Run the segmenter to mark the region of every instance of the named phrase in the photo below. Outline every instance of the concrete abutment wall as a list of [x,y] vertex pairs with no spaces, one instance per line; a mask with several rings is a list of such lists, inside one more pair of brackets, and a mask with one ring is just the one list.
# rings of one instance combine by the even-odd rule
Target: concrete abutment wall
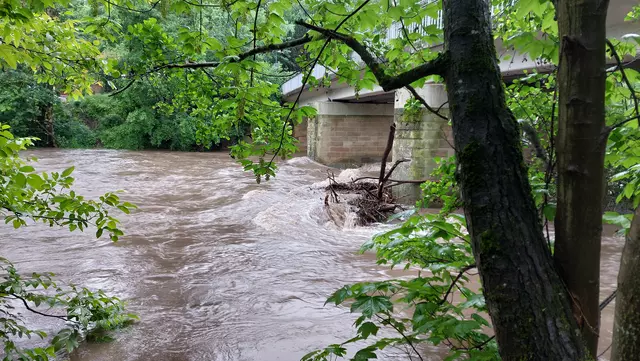
[[327,102],[319,102],[314,104],[319,113],[313,118],[308,120],[306,136],[307,144],[307,155],[314,160],[327,165],[337,167],[352,167],[367,163],[380,161],[385,148],[390,127],[394,119],[394,110],[392,104],[371,104]]
[[[389,161],[404,159],[411,160],[398,166],[391,178],[399,180],[423,180],[428,178],[436,166],[435,157],[444,158],[454,155],[452,131],[447,121],[423,108],[415,113],[406,113],[404,109],[406,102],[411,98],[411,94],[403,89],[395,92],[395,104],[346,103],[338,102],[317,102],[311,104],[318,110],[317,115],[295,127],[294,136],[299,140],[301,149],[306,144],[307,155],[314,160],[333,167],[357,167],[364,163],[377,162],[381,160],[387,142],[390,126],[395,122],[396,128],[394,145]],[[434,108],[440,108],[440,113],[447,118],[449,112],[444,84],[428,84],[416,91]],[[412,203],[421,198],[421,191],[418,184],[405,184],[394,187],[394,194],[402,203]]]
[[[397,90],[394,107],[396,130],[396,136],[393,151],[393,160],[410,159],[410,161],[399,165],[391,178],[401,180],[422,180],[429,179],[431,173],[437,165],[435,157],[444,158],[454,155],[452,131],[447,121],[423,108],[415,114],[405,112],[404,107],[411,96],[407,90]],[[420,95],[431,107],[436,109],[440,108],[439,113],[446,117],[450,114],[446,103],[447,97],[443,84],[428,84],[417,90]],[[421,198],[421,191],[418,184],[403,184],[393,188],[394,196],[404,203],[411,203]]]

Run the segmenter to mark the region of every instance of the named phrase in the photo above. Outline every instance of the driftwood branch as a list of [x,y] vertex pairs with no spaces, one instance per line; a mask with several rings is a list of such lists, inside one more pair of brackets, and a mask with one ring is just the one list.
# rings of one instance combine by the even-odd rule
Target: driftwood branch
[[[430,180],[429,179],[417,180],[402,180],[392,179],[390,178],[385,181],[401,184],[420,184]],[[376,177],[364,176],[366,177],[361,177],[353,179],[351,182],[353,183],[357,182],[361,180],[369,179],[374,180],[380,180],[378,179],[380,178]]]
[[410,159],[405,158],[403,159],[396,160],[382,181],[382,183],[383,183],[387,182],[394,171],[397,167],[399,165],[402,163],[411,161],[410,160]]
[[396,124],[391,124],[390,128],[386,148],[385,148],[381,162],[381,165],[379,177],[379,182],[377,192],[377,199],[381,200],[382,199],[384,179],[385,179],[385,170],[388,157],[393,147],[394,140],[395,136]]

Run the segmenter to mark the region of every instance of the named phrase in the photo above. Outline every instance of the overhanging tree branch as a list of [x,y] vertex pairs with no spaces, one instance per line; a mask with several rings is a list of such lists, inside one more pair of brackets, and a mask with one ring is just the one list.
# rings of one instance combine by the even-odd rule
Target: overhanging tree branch
[[224,63],[232,63],[239,62],[255,55],[275,51],[282,50],[306,44],[314,40],[313,38],[305,34],[303,37],[280,43],[257,47],[246,52],[240,54],[236,56],[230,57],[228,61],[205,62],[185,63],[177,63],[162,65],[153,69],[156,71],[164,69],[179,68],[190,68],[194,69],[199,68],[207,68],[216,67]]
[[386,91],[391,91],[409,85],[415,81],[430,75],[441,75],[447,64],[446,55],[441,54],[433,60],[422,64],[395,76],[391,76],[387,75],[381,66],[381,62],[361,43],[352,36],[332,30],[313,25],[300,20],[294,23],[317,32],[329,38],[340,41],[356,52],[373,73],[381,87]]
[[135,75],[126,86],[110,94],[110,96],[115,96],[129,88],[140,78],[165,69],[193,69],[214,68],[226,63],[235,63],[240,62],[248,58],[259,54],[287,49],[303,45],[317,39],[312,38],[307,33],[302,37],[280,43],[265,45],[267,46],[257,47],[248,51],[235,56],[230,57],[225,61],[197,62],[173,63],[157,66],[142,74]]

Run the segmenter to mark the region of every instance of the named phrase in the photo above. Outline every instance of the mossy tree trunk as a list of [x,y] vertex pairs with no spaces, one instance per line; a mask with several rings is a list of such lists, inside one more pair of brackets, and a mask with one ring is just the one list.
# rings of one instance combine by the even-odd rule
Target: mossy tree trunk
[[557,139],[558,171],[558,203],[555,223],[556,237],[554,257],[560,274],[572,296],[572,306],[589,351],[594,358],[597,352],[599,320],[599,282],[604,184],[605,118],[605,61],[607,0],[558,0],[556,7],[561,45],[558,75],[558,132]]
[[640,297],[639,293],[640,287],[640,207],[638,207],[635,212],[629,234],[626,236],[626,240],[622,255],[620,270],[618,277],[618,288],[616,298],[616,304],[613,334],[612,356],[611,361],[640,361]]
[[585,360],[589,358],[570,305],[570,299],[554,266],[552,257],[547,247],[531,193],[520,143],[520,130],[514,117],[506,105],[504,90],[491,31],[489,3],[483,0],[444,0],[444,28],[447,60],[449,65],[443,74],[446,80],[458,163],[458,175],[469,232],[486,299],[502,358],[507,361],[538,360]]

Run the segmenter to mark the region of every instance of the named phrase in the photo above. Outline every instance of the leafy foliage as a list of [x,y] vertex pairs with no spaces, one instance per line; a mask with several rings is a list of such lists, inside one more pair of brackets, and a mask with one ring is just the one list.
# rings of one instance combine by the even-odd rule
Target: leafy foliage
[[[55,275],[51,273],[34,273],[29,276],[20,275],[14,266],[7,259],[0,259],[0,269],[4,275],[0,284],[0,312],[2,319],[0,326],[0,338],[3,344],[4,360],[54,360],[59,352],[70,352],[77,348],[83,339],[105,341],[110,339],[107,332],[126,325],[137,319],[135,315],[126,313],[123,302],[116,297],[107,296],[103,291],[93,291],[73,285],[61,285],[52,279]],[[22,307],[43,317],[56,318],[65,322],[66,326],[50,339],[49,346],[26,349],[20,347],[15,343],[16,338],[31,337],[36,336],[42,339],[49,338],[46,332],[25,327],[20,316],[11,311]]]
[[[73,285],[60,285],[55,282],[51,273],[21,275],[8,260],[0,257],[0,269],[2,276],[0,283],[0,338],[4,346],[4,360],[53,360],[57,351],[62,350],[69,352],[77,347],[82,339],[98,336],[104,331],[125,325],[136,317],[124,311],[124,304],[117,298],[108,296],[102,291],[96,292]],[[73,166],[61,172],[43,173],[36,172],[31,161],[23,161],[18,153],[34,143],[32,138],[14,138],[8,125],[0,123],[0,216],[15,228],[27,226],[30,220],[53,226],[67,227],[70,231],[83,230],[93,227],[98,238],[106,233],[114,243],[123,233],[119,226],[119,221],[111,215],[115,209],[128,214],[136,206],[121,201],[115,193],[107,193],[96,201],[87,199],[71,190],[73,183]],[[66,321],[66,326],[51,341],[51,346],[29,349],[20,348],[16,343],[17,338],[37,336],[44,339],[48,336],[45,332],[26,327],[16,311],[16,302],[28,310],[44,317],[53,317]],[[52,310],[63,310],[64,314],[48,313]],[[48,310],[40,311],[42,306],[47,306]]]

